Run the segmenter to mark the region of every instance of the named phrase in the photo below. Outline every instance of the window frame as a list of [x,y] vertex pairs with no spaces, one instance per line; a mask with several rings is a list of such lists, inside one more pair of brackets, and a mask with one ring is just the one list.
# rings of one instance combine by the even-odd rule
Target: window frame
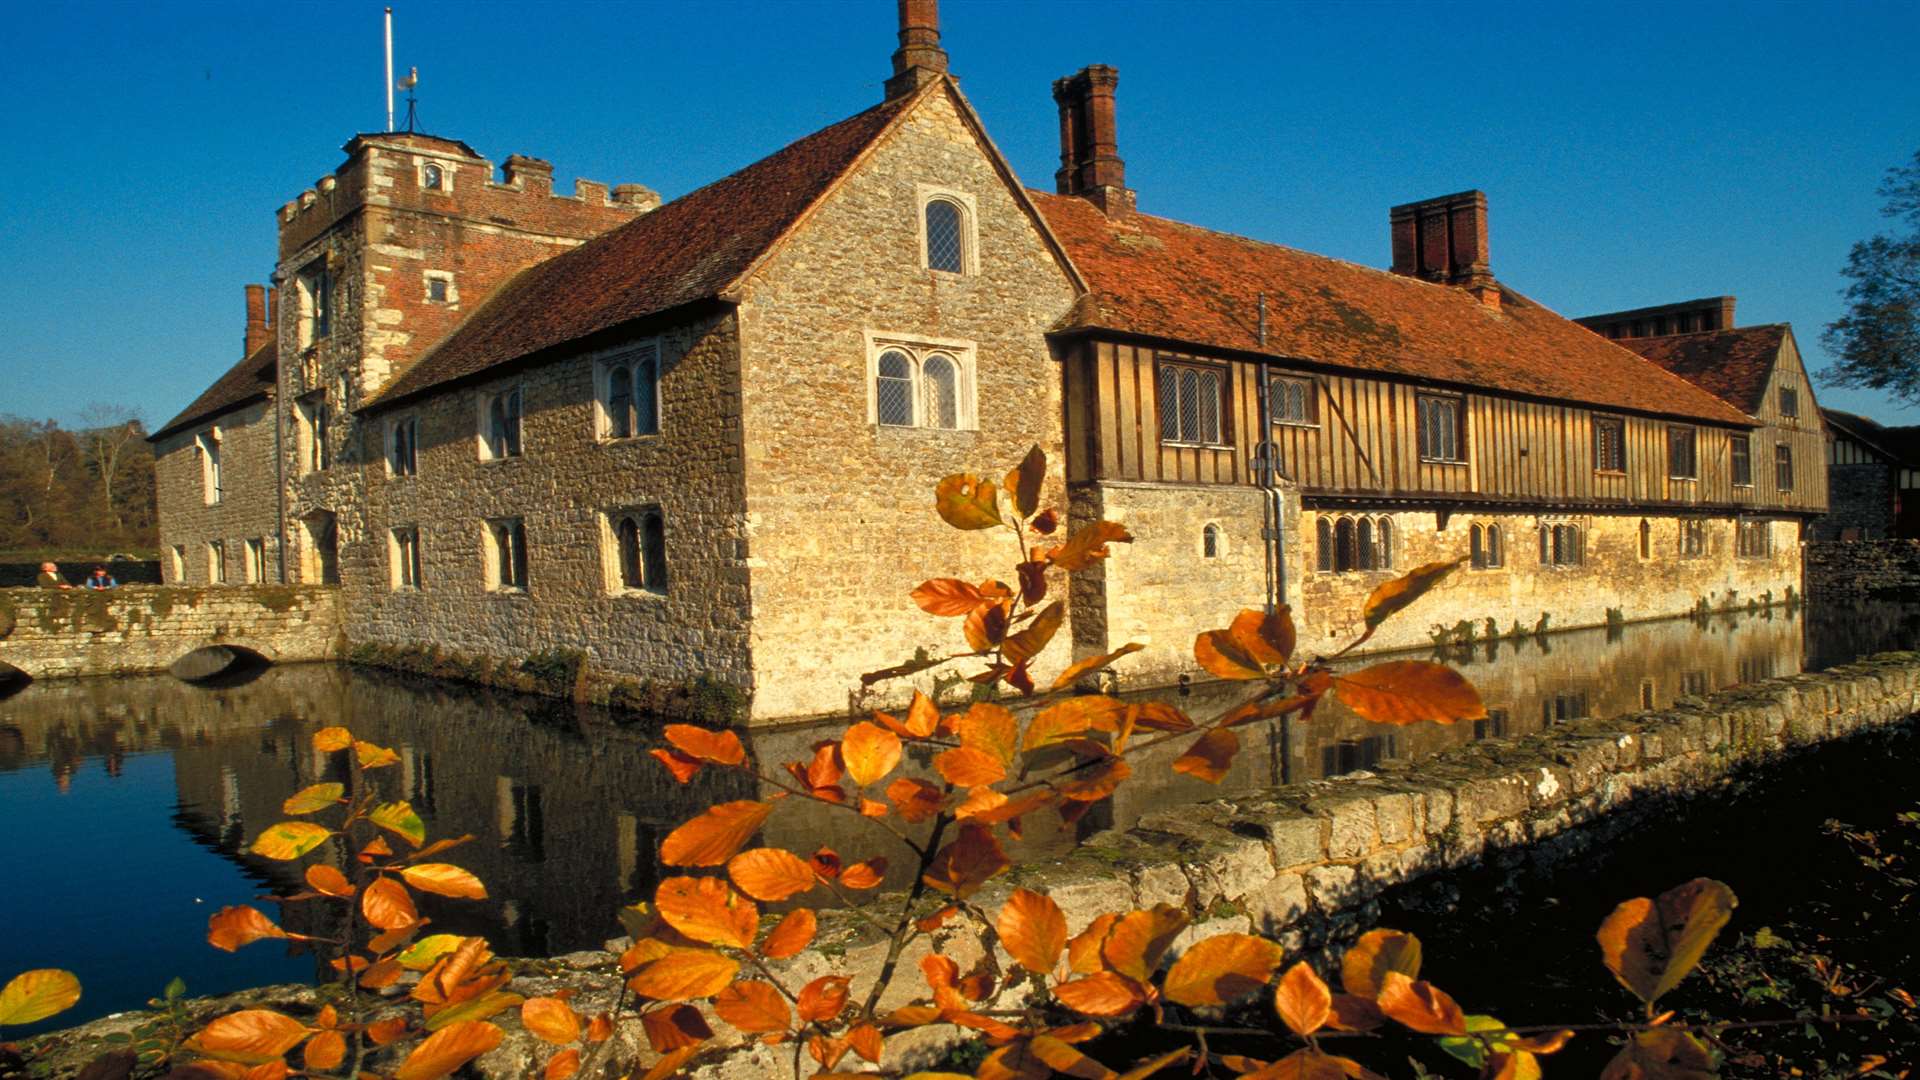
[[[1625,475],[1627,471],[1626,421],[1624,417],[1614,416],[1594,416],[1592,423],[1592,447],[1595,472],[1610,475]],[[1618,465],[1607,464],[1606,459],[1607,440],[1603,436],[1603,432],[1612,432],[1614,436],[1613,448],[1616,452]]]
[[[385,434],[387,474],[392,478],[410,478],[419,474],[419,449],[418,444],[419,414],[410,414],[389,420]],[[406,453],[403,459],[401,452],[403,432]]]
[[1775,473],[1776,491],[1783,493],[1793,492],[1795,480],[1794,465],[1791,445],[1785,442],[1776,442],[1775,447]]
[[222,437],[220,429],[216,424],[195,436],[196,455],[201,466],[203,490],[203,505],[212,506],[218,505],[224,500],[224,482],[221,451]]
[[[1464,395],[1423,392],[1415,392],[1416,444],[1419,462],[1426,464],[1464,465],[1469,463],[1469,448],[1467,444],[1466,399]],[[1429,403],[1445,404],[1453,411],[1453,450],[1459,456],[1451,457],[1436,456],[1429,453],[1429,411],[1425,406]]]
[[[1668,480],[1698,481],[1700,476],[1698,447],[1699,441],[1699,428],[1693,425],[1668,424],[1667,431]],[[1680,464],[1676,456],[1677,436],[1685,435],[1687,461],[1685,466],[1690,472],[1679,472]]]
[[1679,532],[1677,542],[1677,554],[1680,559],[1695,559],[1707,557],[1710,549],[1710,542],[1707,536],[1704,519],[1693,517],[1679,519]]
[[1505,569],[1506,531],[1499,522],[1476,522],[1470,524],[1469,535],[1470,544],[1469,567],[1473,570],[1496,570]]
[[1201,532],[1199,556],[1203,559],[1216,561],[1226,555],[1225,532],[1217,521],[1204,522]]
[[[476,394],[477,431],[476,438],[479,459],[483,462],[499,462],[519,459],[526,455],[526,392],[524,383],[516,382],[491,389],[483,389]],[[494,401],[511,398],[518,395],[514,415],[514,430],[511,447],[497,454],[493,447],[492,408]]]
[[1537,526],[1537,539],[1541,567],[1554,570],[1575,569],[1585,566],[1585,545],[1588,529],[1582,522],[1563,519],[1542,519]]
[[1317,572],[1334,574],[1388,572],[1393,569],[1395,560],[1394,545],[1397,538],[1397,529],[1390,516],[1384,514],[1344,513],[1323,513],[1318,514],[1315,529],[1316,548],[1315,565]]
[[[971,193],[954,188],[923,183],[917,183],[916,188],[915,208],[918,239],[918,266],[921,271],[955,277],[977,276],[979,272],[978,252],[977,201]],[[928,223],[927,219],[930,203],[941,200],[955,206],[959,216],[960,269],[956,271],[931,266]]]
[[[459,297],[454,275],[451,271],[435,270],[423,270],[422,275],[422,297],[426,303],[442,307],[453,307],[458,305]],[[435,299],[433,295],[433,286],[437,283],[444,287],[442,297]]]
[[489,593],[507,595],[527,595],[530,591],[530,565],[524,516],[485,519],[483,523],[483,543],[485,582]]
[[243,540],[243,577],[247,584],[261,584],[265,582],[266,576],[264,538],[248,538]]
[[1798,387],[1791,385],[1782,385],[1778,387],[1777,408],[1782,417],[1797,420],[1799,416],[1798,403]]
[[[1153,392],[1159,443],[1164,446],[1232,449],[1232,371],[1230,365],[1172,355],[1156,355],[1154,359]],[[1168,415],[1162,407],[1164,397],[1163,382],[1171,373],[1188,373],[1211,378],[1218,393],[1214,417],[1215,428],[1213,440],[1181,437],[1189,434],[1206,435],[1204,431],[1191,433],[1178,431],[1180,417],[1177,406],[1173,417],[1176,430],[1175,437],[1168,437]],[[1176,407],[1178,403],[1179,384],[1175,383]]]
[[1749,433],[1737,433],[1729,436],[1729,464],[1730,486],[1737,488],[1752,488],[1754,484],[1752,470],[1751,452],[1752,438]]
[[209,583],[215,585],[224,585],[228,583],[228,576],[225,559],[225,547],[223,538],[207,541]]
[[[864,331],[866,355],[866,405],[868,426],[875,431],[977,431],[977,344],[970,340],[881,333]],[[911,424],[883,423],[879,417],[879,360],[888,352],[903,353],[909,365],[912,395]],[[925,362],[936,356],[944,356],[954,364],[956,385],[954,390],[955,424],[950,428],[929,424],[929,396],[926,392]]]
[[294,275],[296,299],[296,340],[300,349],[308,349],[331,337],[333,316],[332,299],[333,284],[327,258],[324,254],[302,266]]
[[1770,558],[1772,554],[1771,519],[1746,519],[1736,519],[1736,558]]
[[186,548],[184,544],[171,545],[170,551],[175,583],[184,583],[187,579],[187,569]]
[[[658,503],[644,503],[613,508],[602,512],[601,517],[606,590],[611,596],[662,599],[668,596],[672,579],[667,554],[664,508]],[[639,581],[637,585],[630,579],[625,536],[622,530],[627,523],[633,523],[635,569]]]
[[[438,159],[424,158],[416,158],[416,179],[421,190],[443,195],[453,194],[457,166],[453,163]],[[442,183],[437,187],[427,184],[427,172],[428,168],[439,168]]]
[[418,525],[395,526],[388,531],[389,577],[390,591],[423,591],[424,556],[422,531]]
[[[597,354],[594,360],[594,437],[600,443],[626,443],[659,436],[663,430],[663,404],[661,395],[662,343],[659,337],[631,341]],[[630,432],[625,435],[615,434],[613,393],[615,371],[624,370],[628,394],[626,406],[631,422]],[[649,369],[650,427],[642,423],[639,369],[644,365]]]
[[332,424],[331,411],[324,388],[303,395],[296,400],[295,405],[299,422],[298,426],[296,451],[299,456],[299,475],[304,476],[327,471],[332,465],[330,432]]
[[[1318,429],[1320,425],[1318,408],[1319,388],[1318,380],[1310,376],[1273,373],[1269,376],[1268,387],[1269,423],[1273,425]],[[1297,386],[1301,388],[1302,416],[1283,416],[1279,405],[1287,400],[1286,396],[1278,392],[1283,386]]]

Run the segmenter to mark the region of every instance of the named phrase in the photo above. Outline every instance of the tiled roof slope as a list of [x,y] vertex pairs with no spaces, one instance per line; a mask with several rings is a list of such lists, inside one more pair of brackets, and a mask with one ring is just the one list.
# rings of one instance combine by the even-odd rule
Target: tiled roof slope
[[[1219,348],[1267,354],[1531,396],[1748,426],[1752,419],[1704,391],[1506,288],[1497,313],[1463,290],[1139,213],[1114,221],[1083,199],[1034,191],[1030,193],[1093,291],[1078,302],[1061,328],[1099,328]],[[1259,345],[1258,296],[1268,297],[1267,344]]]
[[1867,417],[1824,407],[1821,414],[1829,426],[1854,439],[1865,444],[1902,465],[1911,465],[1920,459],[1920,426],[1885,426]]
[[1786,324],[1769,324],[1714,331],[1619,340],[1620,345],[1634,351],[1746,412],[1757,412],[1788,329]]
[[740,277],[822,194],[916,96],[910,95],[875,107],[808,136],[734,174],[667,203],[584,244],[527,269],[505,284],[444,340],[402,373],[372,404],[388,404],[527,355],[632,320],[718,295]]
[[157,440],[187,427],[209,420],[243,405],[265,397],[275,384],[277,376],[277,346],[275,338],[269,334],[266,342],[223,374],[205,391],[169,422],[149,436],[150,441]]

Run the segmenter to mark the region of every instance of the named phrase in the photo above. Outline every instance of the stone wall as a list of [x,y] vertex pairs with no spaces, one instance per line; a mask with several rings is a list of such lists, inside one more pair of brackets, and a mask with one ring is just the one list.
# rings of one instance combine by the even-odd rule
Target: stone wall
[[137,586],[105,591],[14,589],[0,590],[0,661],[37,678],[166,670],[176,660],[195,649],[217,644],[245,647],[275,662],[337,659],[341,640],[339,598],[333,589],[276,585],[217,587]]
[[[1019,548],[1005,530],[958,533],[933,514],[933,488],[947,474],[972,470],[997,480],[1037,444],[1050,458],[1045,502],[1064,511],[1061,377],[1044,334],[1074,300],[1069,279],[951,96],[936,88],[898,122],[750,280],[740,307],[748,527],[751,547],[755,717],[786,717],[846,709],[863,672],[898,664],[923,647],[935,656],[965,649],[958,620],[929,617],[908,598],[913,587],[933,577],[1011,578]],[[869,409],[875,339],[948,348],[975,367],[972,424],[964,386],[958,430],[878,425]],[[929,270],[922,252],[921,212],[930,188],[965,203],[977,240],[966,274]],[[1054,671],[1065,662],[1068,630],[1046,656]],[[905,694],[904,682],[884,687],[887,695]]]
[[1828,467],[1829,483],[1829,508],[1827,513],[1813,521],[1810,539],[1821,541],[1837,541],[1842,539],[1885,540],[1893,534],[1895,501],[1894,468],[1884,463],[1833,464]]
[[1807,544],[1806,577],[1808,594],[1826,599],[1866,598],[1889,599],[1911,599],[1920,595],[1920,540],[1826,541]]
[[[432,645],[510,663],[545,649],[580,649],[596,674],[680,682],[705,673],[744,689],[749,685],[747,576],[741,485],[737,330],[732,314],[717,314],[660,331],[660,434],[617,440],[600,439],[595,409],[595,353],[581,354],[469,387],[447,390],[377,416],[374,428],[410,416],[419,420],[418,474],[390,477],[372,431],[367,434],[364,524],[342,521],[341,566],[348,635],[355,644]],[[665,524],[667,583],[663,593],[620,588],[609,511],[658,506]],[[523,392],[522,455],[482,461],[479,452],[480,401],[513,385]],[[529,550],[526,589],[490,588],[484,534],[488,519],[521,518]],[[424,566],[419,588],[400,588],[394,572],[391,529],[418,527]]]
[[[213,584],[211,541],[223,541],[227,583],[249,583],[247,541],[258,541],[262,552],[260,581],[282,582],[279,518],[277,437],[273,401],[269,397],[165,437],[155,444],[156,503],[160,510],[159,532],[162,575],[166,584]],[[197,439],[211,431],[221,446],[221,494],[218,502],[207,502],[207,483]]]

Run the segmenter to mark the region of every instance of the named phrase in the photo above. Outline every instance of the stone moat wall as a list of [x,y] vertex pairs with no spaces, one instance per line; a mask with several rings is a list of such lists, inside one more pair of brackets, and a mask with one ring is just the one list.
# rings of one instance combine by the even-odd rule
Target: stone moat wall
[[1825,598],[1857,598],[1902,599],[1920,596],[1920,540],[1888,539],[1876,540],[1810,542],[1806,546],[1806,587],[1809,595]]
[[341,630],[337,589],[313,586],[255,585],[251,586],[133,586],[101,591],[78,590],[0,589],[0,662],[38,678],[162,671],[188,652],[213,644],[245,647],[276,663],[331,659],[340,656]]

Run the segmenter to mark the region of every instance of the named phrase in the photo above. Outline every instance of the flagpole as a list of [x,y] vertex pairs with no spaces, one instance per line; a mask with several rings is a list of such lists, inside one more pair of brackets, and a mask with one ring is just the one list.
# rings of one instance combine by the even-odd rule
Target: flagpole
[[394,92],[392,10],[390,6],[385,11],[385,83],[386,105],[386,131],[390,133],[394,131]]

